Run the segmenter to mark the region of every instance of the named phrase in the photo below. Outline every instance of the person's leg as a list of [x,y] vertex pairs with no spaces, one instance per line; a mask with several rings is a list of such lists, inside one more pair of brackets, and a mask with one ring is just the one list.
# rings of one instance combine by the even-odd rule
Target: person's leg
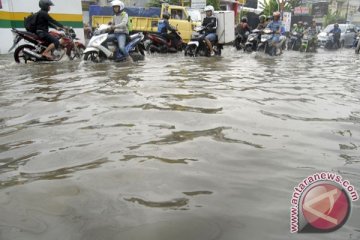
[[59,47],[60,45],[60,44],[59,40],[52,36],[48,33],[43,31],[41,35],[38,35],[44,40],[49,43],[50,43],[47,48],[46,48],[42,54],[44,56],[47,58],[52,60],[53,58],[52,54],[51,53],[54,49]]
[[128,61],[133,62],[133,60],[129,54],[125,49],[126,41],[126,36],[127,38],[126,34],[118,34],[117,36],[119,51],[125,56]]
[[214,55],[213,47],[212,46],[211,41],[215,41],[216,35],[212,33],[208,34],[205,38],[205,41],[210,51],[210,54],[213,55]]

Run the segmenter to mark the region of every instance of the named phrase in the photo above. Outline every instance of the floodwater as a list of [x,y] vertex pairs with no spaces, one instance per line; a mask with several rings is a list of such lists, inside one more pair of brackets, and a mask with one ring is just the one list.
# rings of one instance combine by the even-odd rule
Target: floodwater
[[182,54],[149,56],[144,62],[132,64],[110,62],[102,64],[64,61],[60,63],[16,65],[11,56],[0,56],[0,240],[166,240],[333,239],[360,239],[360,201],[353,202],[351,215],[345,225],[335,232],[326,234],[290,234],[290,201],[294,188],[306,177],[317,172],[330,171],[340,174],[360,191],[360,57],[349,48],[336,52],[320,50],[317,54],[302,54],[298,52],[287,52],[276,58],[238,52],[228,47],[220,58],[185,58]]

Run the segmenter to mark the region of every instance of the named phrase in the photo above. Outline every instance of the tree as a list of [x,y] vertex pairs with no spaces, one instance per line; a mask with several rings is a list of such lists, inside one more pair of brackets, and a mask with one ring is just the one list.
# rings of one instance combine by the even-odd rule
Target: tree
[[294,8],[297,7],[301,6],[302,0],[288,0],[286,5],[289,9],[290,10],[296,9]]
[[206,5],[211,5],[213,6],[215,10],[220,10],[220,1],[218,0],[207,0],[206,3]]
[[267,16],[272,16],[273,12],[278,11],[279,9],[279,5],[277,1],[278,0],[264,0],[263,2],[259,2],[260,6],[260,8],[263,8],[263,14],[265,14]]
[[150,0],[147,5],[149,7],[161,7],[163,3],[168,3],[170,5],[179,5],[180,1],[178,0],[165,0],[167,1],[161,0]]
[[337,23],[347,22],[345,21],[345,17],[341,16],[338,11],[336,11],[332,13],[330,12],[326,15],[324,17],[324,25],[326,26],[330,24]]

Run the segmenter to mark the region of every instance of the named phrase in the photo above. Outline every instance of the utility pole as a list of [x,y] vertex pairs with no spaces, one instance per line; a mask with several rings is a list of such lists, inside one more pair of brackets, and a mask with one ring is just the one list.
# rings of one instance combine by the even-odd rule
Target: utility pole
[[348,17],[349,5],[349,1],[351,0],[348,0],[347,5],[346,13],[345,18],[346,24],[348,21]]

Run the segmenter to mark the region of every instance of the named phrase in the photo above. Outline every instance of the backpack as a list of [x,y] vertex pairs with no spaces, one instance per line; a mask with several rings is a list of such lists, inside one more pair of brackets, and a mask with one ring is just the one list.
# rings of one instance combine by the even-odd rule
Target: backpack
[[37,23],[37,19],[38,13],[31,13],[30,15],[24,18],[24,24],[26,31],[34,33],[36,33]]

